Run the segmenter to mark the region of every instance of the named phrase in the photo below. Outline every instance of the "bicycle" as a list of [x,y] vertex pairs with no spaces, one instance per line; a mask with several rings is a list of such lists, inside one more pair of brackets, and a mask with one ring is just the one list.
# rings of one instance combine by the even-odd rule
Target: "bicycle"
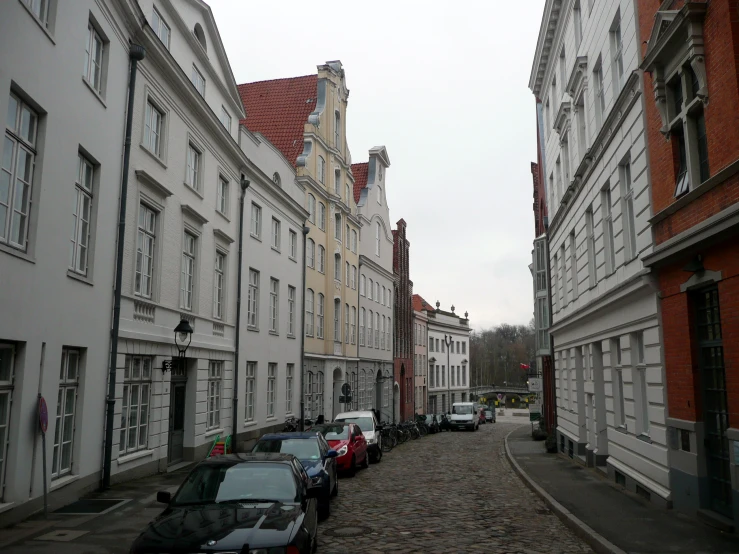
[[380,429],[381,441],[381,448],[383,452],[390,452],[396,444],[396,441],[393,435],[392,435],[390,427],[386,425],[381,425],[379,431]]

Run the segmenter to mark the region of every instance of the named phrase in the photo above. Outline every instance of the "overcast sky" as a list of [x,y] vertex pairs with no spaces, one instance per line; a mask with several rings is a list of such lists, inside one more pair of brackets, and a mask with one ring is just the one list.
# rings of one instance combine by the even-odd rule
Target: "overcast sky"
[[453,303],[459,315],[469,310],[471,326],[479,329],[502,323],[527,324],[533,316],[532,279],[528,268],[534,236],[530,163],[536,159],[535,102],[527,86],[545,0],[504,2],[500,0],[331,2],[282,0],[278,1],[208,0],[215,16],[237,83],[314,74],[318,65],[330,60],[342,60],[350,93],[347,117],[347,135],[353,163],[366,161],[371,146],[386,145],[391,162],[386,187],[392,225],[403,217],[408,225],[411,277],[416,293],[448,310]]

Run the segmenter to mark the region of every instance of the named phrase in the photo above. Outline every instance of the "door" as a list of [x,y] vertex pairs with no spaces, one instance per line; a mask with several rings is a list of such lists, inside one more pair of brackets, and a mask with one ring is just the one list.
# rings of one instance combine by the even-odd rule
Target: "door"
[[169,443],[168,460],[169,464],[177,463],[183,460],[185,405],[186,381],[173,381],[171,385],[170,397],[169,420]]
[[697,293],[695,316],[697,320],[698,348],[698,361],[700,365],[701,389],[703,400],[703,413],[705,428],[704,447],[709,485],[710,509],[729,517],[732,517],[731,483],[729,453],[729,442],[726,435],[728,420],[726,385],[719,303],[718,288],[712,288]]

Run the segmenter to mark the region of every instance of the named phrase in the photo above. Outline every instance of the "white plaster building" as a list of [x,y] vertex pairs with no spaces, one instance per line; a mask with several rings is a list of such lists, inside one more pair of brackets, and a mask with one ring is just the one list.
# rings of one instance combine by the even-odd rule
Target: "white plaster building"
[[650,209],[642,94],[638,69],[640,50],[635,4],[631,1],[597,2],[582,0],[547,0],[529,85],[542,104],[544,182],[547,193],[552,304],[552,326],[557,394],[557,429],[559,449],[607,472],[612,479],[663,505],[670,502],[667,460],[662,356],[656,294],[640,259],[652,250],[652,236],[649,226]]
[[128,80],[128,42],[130,33],[116,2],[82,0],[70,3],[28,1],[2,2],[0,8],[0,111],[3,115],[3,158],[0,164],[0,414],[0,526],[17,521],[42,508],[43,477],[41,435],[38,429],[38,394],[45,398],[49,410],[46,461],[51,509],[98,486],[100,477],[116,243],[116,234]]
[[387,170],[390,164],[388,153],[383,145],[369,150],[369,161],[365,163],[351,164],[354,177],[354,196],[357,203],[357,214],[361,224],[359,239],[359,312],[358,316],[359,338],[359,363],[358,372],[349,372],[349,381],[354,392],[353,409],[367,409],[374,408],[380,411],[382,421],[392,421],[394,416],[390,398],[393,372],[393,254],[393,243],[386,192]]
[[470,330],[468,314],[462,317],[454,313],[455,309],[453,305],[450,312],[440,310],[440,304],[437,300],[435,311],[426,311],[428,319],[428,413],[440,413],[450,411],[452,403],[469,401],[469,336]]
[[428,316],[428,312],[434,309],[419,295],[413,294],[414,366],[414,388],[415,410],[417,414],[427,414],[428,400]]

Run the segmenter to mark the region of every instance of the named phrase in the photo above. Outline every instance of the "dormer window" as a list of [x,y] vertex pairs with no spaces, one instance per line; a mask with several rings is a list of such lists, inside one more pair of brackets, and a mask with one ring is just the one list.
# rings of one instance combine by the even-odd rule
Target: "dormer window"
[[193,32],[198,41],[207,53],[207,44],[205,35],[204,31],[202,27],[199,23],[196,23],[194,27]]

